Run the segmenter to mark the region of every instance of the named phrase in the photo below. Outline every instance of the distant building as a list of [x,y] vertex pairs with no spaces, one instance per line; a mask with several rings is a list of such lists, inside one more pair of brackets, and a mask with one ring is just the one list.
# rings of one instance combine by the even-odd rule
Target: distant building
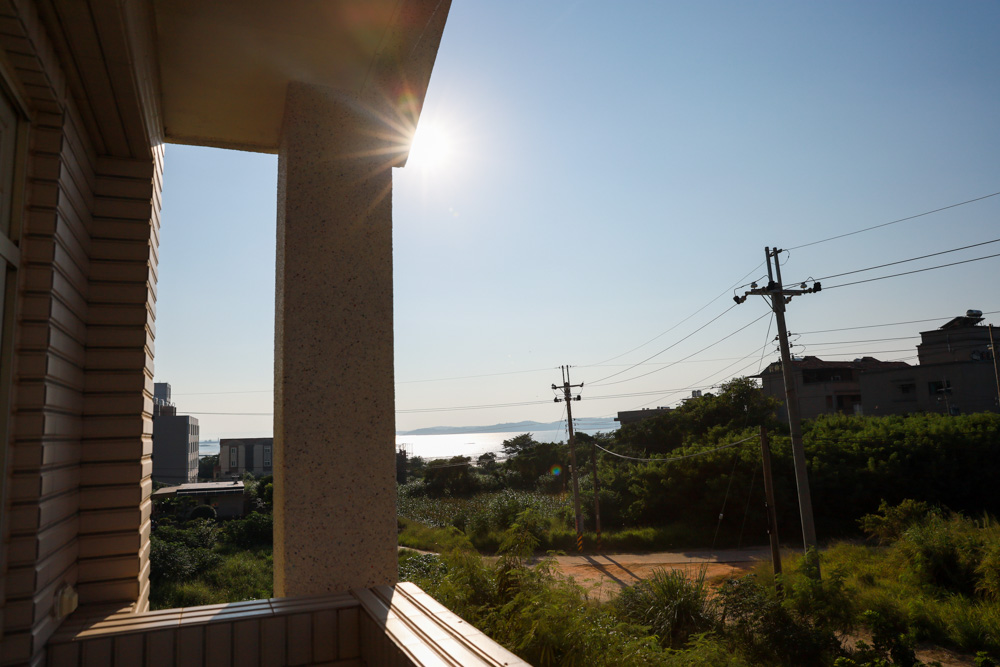
[[169,383],[154,383],[153,421],[153,466],[152,475],[153,481],[169,484],[182,484],[197,481],[200,432],[198,419],[189,415],[177,415],[176,407],[170,402],[171,392]]
[[655,408],[646,408],[641,410],[618,412],[615,420],[622,426],[632,423],[635,423],[670,412],[673,409],[669,407],[657,407]]
[[[886,362],[868,356],[850,361],[825,361],[812,355],[792,361],[792,373],[799,402],[801,417],[805,419],[814,418],[820,414],[837,413],[853,414],[862,412],[862,393],[860,378],[867,373],[883,370],[907,369],[911,367],[904,362]],[[785,390],[781,361],[770,364],[758,377],[762,380],[762,392],[782,402],[778,412],[779,419],[787,419],[787,413],[784,406]]]
[[273,474],[273,438],[220,439],[219,468],[219,478],[223,480],[241,477],[244,473],[249,472],[257,477]]
[[906,368],[867,373],[861,379],[864,414],[879,415],[918,412],[935,412],[951,414],[1000,410],[998,406],[993,351],[990,347],[988,328],[980,325],[983,319],[979,311],[968,311],[967,316],[954,318],[937,329],[921,333],[921,343],[917,346],[919,365]]
[[171,496],[192,498],[196,505],[209,505],[214,507],[219,518],[237,518],[244,514],[245,506],[244,485],[242,481],[228,482],[189,483],[160,489],[152,493],[154,498],[173,497]]

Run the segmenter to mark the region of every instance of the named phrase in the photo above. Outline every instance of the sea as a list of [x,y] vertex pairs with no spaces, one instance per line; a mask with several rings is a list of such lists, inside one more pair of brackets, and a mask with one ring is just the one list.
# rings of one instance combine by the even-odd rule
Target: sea
[[[448,458],[461,455],[475,458],[485,453],[502,451],[502,442],[527,431],[512,432],[464,433],[451,433],[420,435],[397,435],[395,441],[398,448],[405,447],[409,457],[418,456],[428,459]],[[566,442],[567,433],[565,428],[554,430],[534,430],[530,431],[534,439],[539,442]],[[199,450],[201,456],[214,455],[219,454],[219,441],[201,441]],[[607,428],[600,429],[578,429],[578,432],[592,434],[614,430]]]

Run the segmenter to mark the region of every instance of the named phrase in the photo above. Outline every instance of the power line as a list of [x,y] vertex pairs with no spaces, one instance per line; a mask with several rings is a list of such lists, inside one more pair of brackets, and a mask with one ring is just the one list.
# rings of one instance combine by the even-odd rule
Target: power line
[[[751,356],[755,356],[758,350],[766,349],[770,343],[766,343],[762,348],[758,348],[749,353],[735,362],[713,373],[699,381],[696,384],[701,386],[690,387],[690,389],[701,389],[710,388],[719,384],[718,382],[712,385],[703,385],[708,379],[718,375],[733,366]],[[661,401],[686,390],[679,390],[659,396],[652,401],[636,406],[631,409],[636,410]],[[739,376],[742,372],[759,362],[755,360],[736,371],[732,374],[728,376],[727,380]]]
[[811,342],[809,346],[817,346],[838,345],[875,342],[892,341],[905,340],[921,337],[918,335],[875,339],[867,339],[848,341],[815,342]]
[[773,313],[772,311],[767,331],[765,335],[765,343],[761,350],[761,358],[758,367],[758,375],[762,367],[763,361],[767,347],[770,342],[770,334],[771,326],[773,323]]
[[606,453],[623,459],[641,462],[670,462],[693,458],[705,455],[726,449],[734,447],[759,437],[757,434],[738,441],[709,450],[676,457],[644,458],[634,457],[623,455],[609,450],[594,442],[594,445]]
[[523,370],[482,374],[475,375],[459,376],[425,379],[398,381],[394,384],[424,383],[429,382],[434,382],[491,377],[520,374],[524,374],[542,372],[550,372],[554,367],[544,368]]
[[910,258],[888,263],[851,271],[825,276],[815,280],[821,281],[829,279],[863,272],[910,262],[937,256],[947,254],[994,243],[1000,242],[1000,238],[970,245]]
[[[688,359],[691,357],[701,353],[710,348],[739,333],[764,318],[768,316],[768,313],[764,313],[759,317],[740,328],[727,335],[711,344],[693,353],[674,363],[664,367],[653,370],[643,374],[620,380],[613,382],[601,384],[593,384],[593,386],[607,386],[635,380],[661,371],[666,369],[675,364]],[[627,371],[622,371],[618,373],[603,379],[607,379],[616,375],[618,375]],[[719,317],[735,307],[735,303],[734,306],[732,306],[719,316]],[[698,331],[688,335],[692,335]],[[711,322],[707,323],[710,324]]]
[[922,217],[953,208],[983,200],[1000,195],[1000,191],[976,198],[968,200],[922,213],[906,217],[854,231],[803,244],[788,249],[793,250],[807,247],[850,236]]
[[[941,317],[907,321],[850,327],[821,330],[799,332],[799,335],[836,332],[854,330],[892,326],[945,320],[954,316],[945,316]],[[994,311],[983,312],[984,315],[995,314],[1000,313],[1000,310]]]
[[689,320],[719,299],[728,294],[743,281],[763,266],[763,262],[738,280],[731,286],[705,304],[700,308],[690,315],[686,317],[669,328],[640,345],[620,354],[598,363],[589,365],[590,366],[600,366],[642,348],[663,336]]
[[709,326],[734,308],[734,305],[728,308],[717,316],[700,327],[669,346],[650,356],[640,362],[632,365],[627,368],[592,382],[589,384],[600,386],[599,383],[627,372],[640,365],[643,364],[678,345],[685,340]]
[[1000,257],[1000,253],[990,255],[966,260],[919,269],[911,271],[862,280],[839,284],[839,285],[828,286],[822,289],[831,289],[876,281],[880,280],[908,275],[974,262],[993,258]]

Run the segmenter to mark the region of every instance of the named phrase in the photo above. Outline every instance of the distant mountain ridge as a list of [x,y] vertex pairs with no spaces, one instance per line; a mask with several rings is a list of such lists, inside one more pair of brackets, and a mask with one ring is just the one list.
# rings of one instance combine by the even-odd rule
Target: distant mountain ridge
[[[397,435],[434,435],[484,433],[527,433],[537,431],[548,431],[560,429],[565,425],[565,421],[542,423],[534,421],[521,421],[521,422],[497,424],[485,426],[441,426],[424,428],[407,431],[397,431]],[[578,429],[583,430],[616,430],[618,425],[613,418],[581,418],[574,420]]]

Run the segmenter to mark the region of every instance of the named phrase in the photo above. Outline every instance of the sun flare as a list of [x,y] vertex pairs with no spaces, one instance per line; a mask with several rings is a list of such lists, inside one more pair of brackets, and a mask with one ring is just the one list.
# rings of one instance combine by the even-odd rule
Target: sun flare
[[453,138],[450,132],[441,124],[429,119],[422,119],[419,123],[411,142],[408,165],[422,169],[433,170],[440,170],[448,167],[454,156]]

